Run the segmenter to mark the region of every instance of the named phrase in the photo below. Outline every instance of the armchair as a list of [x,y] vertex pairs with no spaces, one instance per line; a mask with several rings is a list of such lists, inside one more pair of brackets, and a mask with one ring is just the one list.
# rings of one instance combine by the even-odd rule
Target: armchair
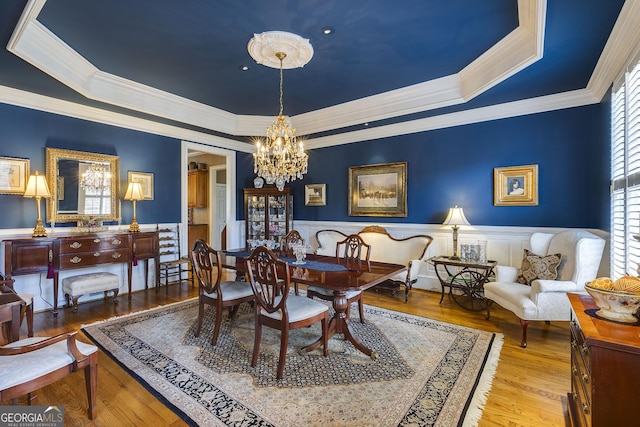
[[88,417],[93,420],[97,416],[96,401],[98,358],[97,347],[77,341],[76,337],[77,331],[72,331],[49,338],[41,337],[32,337],[16,341],[0,347],[0,401],[11,400],[12,404],[16,406],[19,397],[27,395],[27,404],[37,404],[37,398],[36,391],[63,378],[73,372],[84,370],[86,390],[88,401]]
[[517,283],[518,267],[497,266],[495,281],[484,284],[484,295],[486,302],[486,319],[490,319],[490,309],[492,301],[512,312],[519,318],[522,329],[521,347],[527,347],[527,327],[530,320],[558,321],[569,321],[571,310],[567,292],[586,293],[584,285],[596,278],[605,245],[605,240],[585,230],[566,230],[556,234],[544,233],[533,233],[530,238],[531,251],[538,255],[561,254],[562,260],[558,267],[556,280],[540,279],[531,280],[531,285]]

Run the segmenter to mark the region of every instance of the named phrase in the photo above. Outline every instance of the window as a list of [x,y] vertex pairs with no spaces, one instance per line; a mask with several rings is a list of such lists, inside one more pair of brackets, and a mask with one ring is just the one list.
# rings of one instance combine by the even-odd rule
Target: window
[[610,255],[611,277],[615,279],[627,274],[637,275],[640,264],[640,62],[634,60],[634,65],[629,68],[620,81],[615,86],[612,94],[611,137],[611,249]]

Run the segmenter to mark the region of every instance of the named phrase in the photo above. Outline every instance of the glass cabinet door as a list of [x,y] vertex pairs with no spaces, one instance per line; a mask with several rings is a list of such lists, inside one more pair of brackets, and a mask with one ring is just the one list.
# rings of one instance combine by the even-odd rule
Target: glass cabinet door
[[261,240],[266,238],[267,223],[266,219],[265,210],[266,202],[265,204],[266,196],[262,195],[250,195],[247,200],[247,216],[246,220],[248,224],[247,231],[247,239],[252,239]]
[[249,240],[271,240],[277,243],[293,228],[293,198],[288,187],[279,192],[276,188],[264,188],[260,189],[244,189],[245,203],[246,237],[246,249],[249,249]]

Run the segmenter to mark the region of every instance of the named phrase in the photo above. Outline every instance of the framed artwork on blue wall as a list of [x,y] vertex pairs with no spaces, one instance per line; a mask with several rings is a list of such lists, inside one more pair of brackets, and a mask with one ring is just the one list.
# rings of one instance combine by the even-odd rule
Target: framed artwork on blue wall
[[407,217],[407,195],[406,188],[407,162],[394,163],[349,167],[349,216],[374,216]]
[[523,166],[517,166],[494,168],[494,206],[538,206],[538,165],[525,165]]
[[139,172],[132,171],[128,171],[128,183],[135,182],[140,183],[142,189],[142,193],[144,197],[144,200],[154,200],[154,177],[153,173]]
[[30,159],[25,159],[0,157],[0,194],[23,194],[26,189],[26,185],[30,172]]
[[310,184],[305,186],[305,206],[326,206],[326,184]]

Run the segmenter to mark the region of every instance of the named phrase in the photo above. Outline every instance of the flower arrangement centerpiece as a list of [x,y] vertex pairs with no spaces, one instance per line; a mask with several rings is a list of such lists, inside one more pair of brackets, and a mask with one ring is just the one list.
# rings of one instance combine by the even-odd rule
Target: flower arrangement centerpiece
[[92,215],[88,216],[83,216],[77,223],[77,227],[78,231],[83,232],[97,232],[106,231],[108,227],[104,227],[102,223],[102,219],[96,217]]

